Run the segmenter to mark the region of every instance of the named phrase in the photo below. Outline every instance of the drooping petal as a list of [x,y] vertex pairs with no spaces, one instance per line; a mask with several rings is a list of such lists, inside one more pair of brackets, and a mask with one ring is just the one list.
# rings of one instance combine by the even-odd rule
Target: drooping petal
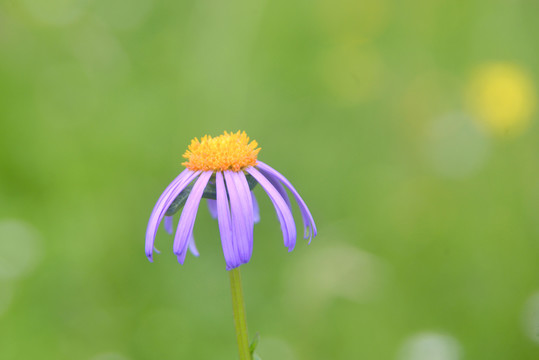
[[173,249],[178,258],[178,260],[182,265],[184,261],[190,237],[191,236],[198,208],[204,189],[212,174],[211,170],[202,173],[194,185],[182,211],[175,237]]
[[233,235],[231,217],[228,197],[222,173],[217,171],[216,176],[217,203],[218,215],[218,221],[221,238],[222,246],[226,264],[226,269],[230,270],[241,265],[239,254],[237,247],[236,240]]
[[269,181],[254,167],[250,167],[245,170],[253,176],[264,189],[270,198],[274,206],[281,225],[285,246],[287,246],[290,252],[294,248],[296,240],[296,230],[293,216],[290,209],[281,195]]
[[[165,216],[164,219],[164,224],[165,230],[170,234],[174,233],[173,232],[173,216]],[[193,234],[191,234],[188,247],[190,251],[194,256],[198,257],[199,253],[196,247],[196,246]],[[154,251],[160,254],[160,250],[159,252],[154,246]]]
[[170,234],[174,233],[173,232],[173,216],[165,216],[164,219],[164,226],[166,231]]
[[253,220],[255,224],[259,222],[260,220],[260,215],[259,206],[253,191],[251,191],[252,204],[253,208]]
[[253,243],[254,217],[255,219],[254,212],[253,194],[250,189],[249,184],[245,175],[244,172],[234,172],[233,174],[240,197],[242,201],[244,211],[247,216],[247,229],[246,227],[248,243],[249,250],[249,254],[247,262],[250,260],[252,254],[253,248]]
[[145,242],[145,251],[146,255],[150,261],[153,261],[153,257],[154,242],[158,227],[167,209],[181,191],[195,178],[200,174],[200,170],[196,172],[186,169],[172,181],[161,195],[156,204],[150,216],[147,228]]
[[200,255],[198,251],[196,246],[195,241],[193,234],[191,234],[188,245],[189,250],[193,255],[197,257]]
[[216,200],[211,199],[207,199],[207,203],[208,209],[211,215],[214,219],[217,219],[218,216],[217,211],[217,204]]
[[292,208],[290,200],[287,192],[282,183],[273,177],[266,173],[263,169],[260,168],[258,169],[266,178],[275,188],[279,193],[281,196],[285,201],[288,207],[292,210]]
[[307,206],[299,194],[293,186],[284,176],[274,169],[268,165],[262,162],[258,161],[257,166],[264,174],[268,179],[273,179],[281,182],[288,188],[295,198],[299,206],[303,221],[304,225],[304,238],[309,239],[309,243],[317,234],[316,226],[313,218]]
[[253,240],[253,229],[254,225],[251,193],[247,181],[243,172],[228,171],[224,171],[228,193],[230,200],[232,227],[234,239],[237,241],[241,263],[247,263],[250,259],[252,254]]

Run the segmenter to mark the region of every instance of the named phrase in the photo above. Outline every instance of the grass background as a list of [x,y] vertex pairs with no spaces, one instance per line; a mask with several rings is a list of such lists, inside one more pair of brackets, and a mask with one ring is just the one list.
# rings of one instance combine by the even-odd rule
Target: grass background
[[[534,35],[539,32],[539,3],[532,1],[388,1],[243,1],[16,0],[0,2],[0,359],[84,359],[99,360],[178,359],[235,359],[236,351],[228,281],[216,222],[201,210],[194,228],[201,258],[189,257],[182,268],[171,253],[171,237],[161,230],[156,241],[162,252],[151,265],[144,256],[144,234],[150,212],[161,191],[181,170],[182,155],[192,137],[243,129],[262,146],[259,158],[287,176],[305,198],[317,223],[319,235],[310,246],[300,240],[294,252],[287,254],[270,200],[257,188],[262,220],[256,227],[253,260],[242,268],[250,332],[261,332],[260,354],[263,359],[398,359],[402,360],[537,359],[539,352],[539,140],[536,106],[539,44]],[[484,116],[491,109],[502,117]]]

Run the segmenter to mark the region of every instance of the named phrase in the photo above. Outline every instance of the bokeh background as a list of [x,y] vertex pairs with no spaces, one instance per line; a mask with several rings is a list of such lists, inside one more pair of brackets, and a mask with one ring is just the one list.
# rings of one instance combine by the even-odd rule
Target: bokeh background
[[257,188],[263,220],[256,227],[253,261],[242,267],[250,332],[262,334],[258,351],[264,360],[391,359],[402,360],[539,359],[539,131],[537,104],[539,65],[539,2],[529,0],[425,1],[353,0],[274,1],[260,0],[198,0],[176,1],[142,0],[13,0],[0,2],[0,359],[108,360],[235,359],[237,355],[228,284],[217,225],[203,208],[194,227],[201,258],[191,257],[180,267],[171,251],[172,237],[161,230],[156,241],[162,252],[152,265],[144,256],[144,235],[148,217],[161,191],[181,170],[182,155],[192,137],[243,129],[261,144],[260,158],[286,175],[305,198],[316,220],[320,235],[309,245],[302,241],[288,254],[270,200]]

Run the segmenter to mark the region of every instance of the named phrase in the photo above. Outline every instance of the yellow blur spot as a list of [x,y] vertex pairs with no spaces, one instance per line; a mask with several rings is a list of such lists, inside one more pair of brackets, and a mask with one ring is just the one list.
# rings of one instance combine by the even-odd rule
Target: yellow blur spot
[[223,135],[213,138],[211,136],[205,135],[200,141],[196,138],[192,140],[183,157],[189,160],[182,164],[192,171],[223,171],[230,170],[238,172],[249,166],[255,166],[257,161],[257,156],[260,149],[256,141],[249,142],[249,138],[245,132],[229,133],[225,131]]
[[517,65],[508,63],[494,63],[482,65],[473,75],[468,90],[468,101],[476,117],[486,129],[497,135],[516,134],[520,133],[528,127],[536,106],[536,96],[533,84],[528,74]]

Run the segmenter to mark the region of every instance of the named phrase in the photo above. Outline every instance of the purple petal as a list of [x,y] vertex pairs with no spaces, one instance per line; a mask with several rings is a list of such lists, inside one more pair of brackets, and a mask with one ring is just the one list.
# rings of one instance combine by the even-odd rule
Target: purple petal
[[262,162],[258,161],[257,165],[264,174],[269,179],[273,179],[281,182],[288,188],[295,198],[299,206],[303,221],[304,225],[304,238],[307,239],[308,237],[310,243],[311,239],[317,235],[317,231],[315,223],[313,218],[307,206],[299,194],[288,180],[281,174],[277,171],[266,164]]
[[161,195],[156,204],[150,216],[147,228],[145,241],[146,241],[145,249],[146,255],[150,261],[153,261],[152,253],[153,253],[155,237],[159,225],[166,211],[177,196],[194,178],[200,174],[200,172],[195,172],[185,169],[172,181]]
[[[173,232],[173,216],[165,216],[164,219],[164,224],[165,230],[170,234],[174,233]],[[190,251],[194,256],[198,257],[199,253],[196,247],[195,241],[193,235],[191,234],[188,247]],[[161,253],[155,248],[154,246],[154,250],[158,253]]]
[[173,216],[165,216],[164,219],[164,226],[166,231],[170,234],[174,233],[173,232]]
[[252,204],[253,208],[253,217],[254,223],[258,223],[260,220],[260,214],[259,207],[258,203],[254,194],[255,193],[251,191]]
[[288,207],[292,210],[291,202],[290,202],[288,194],[285,189],[281,182],[276,179],[268,174],[262,169],[258,169],[275,188],[279,193],[281,196],[285,201]]
[[254,167],[250,167],[245,170],[253,176],[264,189],[272,201],[276,210],[276,212],[280,222],[285,245],[288,247],[289,251],[293,250],[296,240],[296,230],[293,216],[290,209],[281,195],[269,181]]
[[230,270],[241,265],[241,263],[236,242],[233,235],[231,217],[228,197],[222,173],[217,171],[216,176],[216,189],[217,197],[218,221],[221,238],[222,246],[226,264],[227,264],[226,269]]
[[208,199],[207,198],[207,203],[209,211],[212,217],[212,218],[217,219],[218,216],[217,211],[217,204],[216,200]]
[[188,245],[189,250],[193,255],[197,257],[200,255],[197,249],[194,238],[193,234],[191,234]]
[[194,185],[185,204],[182,212],[180,218],[175,237],[173,249],[178,258],[178,260],[182,265],[184,261],[190,237],[191,236],[199,204],[204,190],[209,180],[212,175],[212,171],[207,171],[202,173]]
[[250,259],[252,254],[253,242],[253,234],[254,220],[251,193],[247,181],[243,172],[226,171],[224,172],[231,208],[231,213],[233,236],[238,245],[241,262],[246,264]]

